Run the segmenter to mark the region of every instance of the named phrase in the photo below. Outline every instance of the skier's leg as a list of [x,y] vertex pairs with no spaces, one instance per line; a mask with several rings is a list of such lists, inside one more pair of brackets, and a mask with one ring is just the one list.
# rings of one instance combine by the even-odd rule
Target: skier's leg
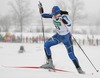
[[53,68],[54,67],[52,59],[50,47],[58,44],[59,43],[61,42],[58,40],[58,35],[57,34],[55,35],[51,38],[46,41],[44,45],[44,48],[47,59],[47,63],[41,66],[43,68]]
[[51,55],[52,55],[51,52],[50,47],[56,45],[60,43],[60,40],[58,38],[59,35],[57,34],[56,33],[53,37],[48,39],[44,44],[44,48],[47,58],[47,59],[51,59],[52,58]]
[[71,36],[69,34],[69,39],[68,37],[67,42],[63,42],[66,48],[67,48],[68,54],[70,58],[73,62],[75,66],[79,73],[84,74],[86,72],[82,71],[82,70],[80,66],[77,58],[74,53],[72,39],[71,41]]
[[78,59],[76,57],[74,53],[73,47],[74,46],[69,43],[71,42],[67,42],[65,45],[66,49],[67,47],[68,54],[70,58],[73,62],[76,68],[80,67],[79,64]]

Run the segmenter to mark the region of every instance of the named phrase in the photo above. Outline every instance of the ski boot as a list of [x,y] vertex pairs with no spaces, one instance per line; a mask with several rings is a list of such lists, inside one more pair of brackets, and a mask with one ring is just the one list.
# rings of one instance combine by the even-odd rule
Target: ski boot
[[48,59],[48,61],[45,65],[44,63],[42,66],[39,67],[46,69],[51,69],[55,67],[53,64],[53,63],[52,59]]
[[79,74],[85,74],[85,72],[80,68],[82,67],[78,67],[77,70]]

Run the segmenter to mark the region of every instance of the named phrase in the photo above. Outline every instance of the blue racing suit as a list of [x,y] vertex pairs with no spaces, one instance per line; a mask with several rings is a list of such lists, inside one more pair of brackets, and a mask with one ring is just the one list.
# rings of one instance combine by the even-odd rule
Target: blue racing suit
[[52,18],[53,20],[53,22],[57,30],[56,34],[52,36],[52,37],[45,41],[44,46],[44,48],[47,58],[50,59],[52,58],[51,53],[50,47],[58,44],[62,42],[65,46],[67,50],[68,54],[70,58],[73,62],[76,68],[80,67],[79,64],[79,63],[74,53],[73,46],[72,42],[71,35],[67,28],[67,27],[72,25],[69,23],[70,21],[68,17],[64,15],[61,15],[60,18],[56,19],[55,20],[51,14],[47,14],[43,13],[42,16],[42,17],[47,18]]

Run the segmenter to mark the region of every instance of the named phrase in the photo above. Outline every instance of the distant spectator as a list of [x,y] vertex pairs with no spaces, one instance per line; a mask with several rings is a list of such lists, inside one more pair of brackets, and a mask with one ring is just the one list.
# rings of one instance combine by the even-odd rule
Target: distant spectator
[[28,43],[28,37],[26,37],[26,43]]
[[96,39],[96,45],[98,46],[99,41],[100,40]]
[[83,46],[85,43],[85,39],[83,39]]
[[2,35],[0,33],[0,43],[2,40]]
[[12,42],[16,42],[16,38],[15,35],[12,35],[11,38],[12,38]]
[[6,42],[10,42],[11,40],[11,36],[10,32],[6,32],[5,36],[4,37],[4,41]]

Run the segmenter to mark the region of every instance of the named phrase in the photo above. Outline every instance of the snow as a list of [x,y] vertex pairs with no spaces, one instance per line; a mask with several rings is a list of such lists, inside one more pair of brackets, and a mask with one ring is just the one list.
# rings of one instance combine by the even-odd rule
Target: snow
[[[70,60],[68,56],[65,48],[64,45],[61,44],[51,47],[53,59],[55,66],[58,68],[70,71],[72,71],[75,73],[59,72],[49,72],[48,70],[42,69],[26,69],[10,68],[6,68],[2,67],[2,65],[13,66],[39,66],[45,63],[45,55],[43,47],[43,44],[30,43],[2,43],[1,41],[0,46],[0,78],[100,78],[100,72],[96,72],[92,65],[90,63],[82,52],[77,45],[74,45],[75,55],[76,55],[83,70],[89,74],[84,75],[78,74],[77,71],[74,66],[71,60]],[[97,69],[100,69],[100,46],[95,46],[83,45],[85,46],[81,46],[84,50],[87,55]],[[21,45],[23,45],[25,49],[25,52],[23,53],[18,53],[19,49]],[[90,74],[93,73],[93,75]]]

